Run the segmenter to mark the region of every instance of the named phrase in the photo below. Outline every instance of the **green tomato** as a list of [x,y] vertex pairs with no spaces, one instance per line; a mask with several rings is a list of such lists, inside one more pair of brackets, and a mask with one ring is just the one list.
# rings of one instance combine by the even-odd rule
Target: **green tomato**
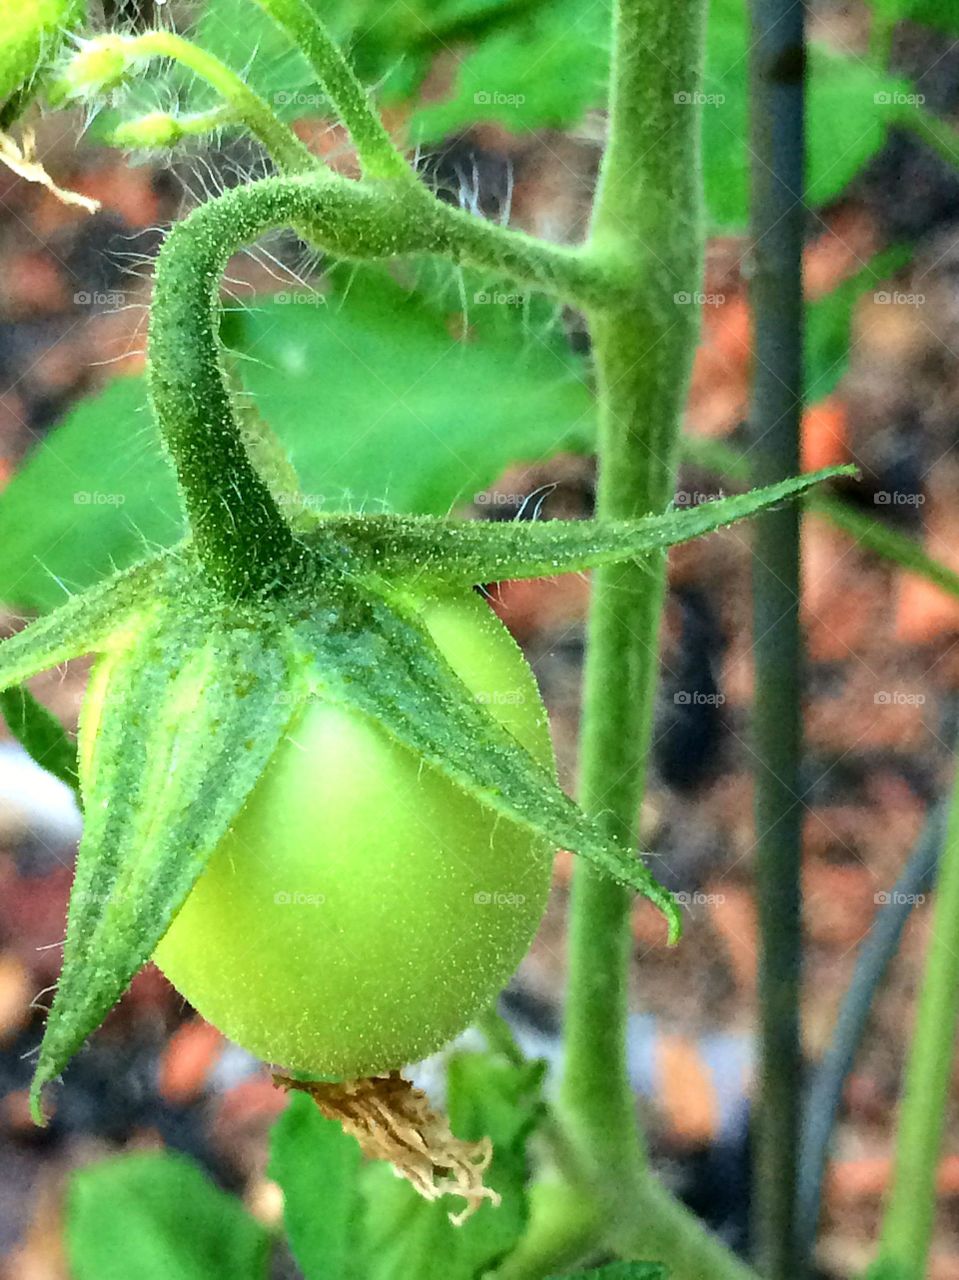
[[[357,713],[314,699],[295,719],[230,832],[217,849],[156,951],[155,961],[187,1000],[226,1035],[267,1061],[317,1077],[354,1078],[385,1072],[437,1050],[491,1003],[527,950],[546,906],[552,851],[529,831],[499,817]],[[472,693],[541,763],[554,768],[546,715],[531,672],[512,638],[482,599],[472,592],[449,599],[414,602],[435,643]],[[99,705],[108,694],[109,680],[94,678],[89,697]],[[84,708],[86,724],[95,726],[100,707]]]

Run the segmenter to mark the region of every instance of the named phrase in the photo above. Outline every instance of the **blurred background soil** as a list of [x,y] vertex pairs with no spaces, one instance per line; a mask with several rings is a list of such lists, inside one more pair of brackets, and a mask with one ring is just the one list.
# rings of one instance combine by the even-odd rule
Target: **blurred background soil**
[[[643,904],[634,911],[632,1070],[664,1175],[727,1237],[741,1245],[746,1227],[749,1098],[757,974],[749,724],[752,685],[749,532],[736,528],[679,550],[672,556],[652,783],[643,818],[655,869],[688,903],[687,933],[677,952],[666,951],[661,920]],[[63,1188],[69,1169],[108,1151],[165,1144],[190,1152],[266,1220],[277,1221],[280,1198],[265,1174],[266,1128],[284,1103],[262,1068],[195,1017],[155,969],[146,969],[56,1090],[48,1129],[31,1127],[25,1093],[47,993],[57,977],[77,822],[64,799],[0,741],[0,1273],[8,1280],[61,1280],[67,1273],[58,1234]],[[823,1052],[862,939],[950,779],[959,668],[959,601],[877,559],[819,517],[806,520],[803,614],[806,632],[805,925],[804,1037],[810,1064]],[[839,205],[809,217],[806,280],[812,298],[847,280],[882,245],[908,243],[912,262],[889,286],[923,301],[895,306],[869,293],[856,311],[851,364],[836,393],[807,411],[802,446],[808,467],[854,459],[864,475],[851,497],[878,518],[921,539],[930,553],[959,571],[959,177],[926,147],[895,135]],[[41,122],[38,146],[57,181],[103,202],[93,217],[0,169],[0,484],[81,395],[142,367],[149,266],[167,223],[194,200],[199,166],[136,165],[78,139],[80,122],[62,114]],[[914,911],[847,1090],[830,1171],[819,1258],[823,1276],[848,1277],[867,1261],[889,1172],[894,1111],[930,923],[928,905]],[[513,137],[487,127],[455,140],[431,161],[432,179],[455,193],[468,173],[488,214],[498,212],[510,187],[513,222],[555,239],[579,238],[598,161],[596,134]],[[564,783],[573,788],[588,577],[491,586],[492,601],[531,659],[549,706]],[[709,247],[702,332],[686,429],[707,438],[742,442],[750,362],[750,319],[743,276],[746,242],[728,238]],[[505,1004],[518,1029],[535,1050],[555,1054],[564,973],[563,934],[571,860],[561,854],[549,914]],[[586,516],[591,510],[595,472],[589,460],[561,457],[546,465],[516,466],[466,515],[514,519],[533,493],[546,516]],[[959,45],[906,29],[898,38],[895,61],[918,79],[930,109],[959,122]],[[941,1210],[931,1276],[959,1280],[959,1129],[951,1116],[940,1178]],[[79,664],[36,681],[37,694],[74,728],[86,670]],[[700,502],[720,491],[718,476],[686,467],[676,503]],[[350,164],[341,136],[320,120],[299,126],[310,143]],[[850,45],[865,38],[861,11],[839,8],[821,17]],[[284,287],[248,258],[231,271],[247,294]],[[244,164],[241,149],[203,158],[206,184]],[[585,345],[582,323],[569,317],[570,342]]]

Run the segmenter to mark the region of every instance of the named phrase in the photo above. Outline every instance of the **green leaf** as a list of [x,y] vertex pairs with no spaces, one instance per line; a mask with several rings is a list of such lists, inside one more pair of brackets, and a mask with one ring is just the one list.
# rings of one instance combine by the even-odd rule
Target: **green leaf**
[[66,1235],[73,1280],[218,1280],[266,1280],[269,1246],[267,1234],[243,1209],[237,1200],[215,1187],[190,1159],[169,1153],[151,1153],[107,1159],[74,1174],[69,1188]]
[[634,521],[515,521],[511,522],[445,521],[387,516],[325,520],[310,539],[316,550],[327,544],[349,549],[356,572],[381,573],[391,580],[405,576],[420,582],[471,585],[522,578],[546,577],[634,559],[704,535],[800,495],[831,477],[856,474],[854,466],[829,468],[738,495]]
[[432,143],[482,121],[496,121],[517,134],[545,127],[561,127],[579,122],[590,107],[602,105],[605,95],[609,55],[610,8],[606,3],[584,5],[575,0],[555,0],[551,3],[517,6],[513,22],[490,34],[460,61],[452,97],[443,103],[423,105],[413,116],[410,126],[412,139],[419,144]]
[[[38,1111],[41,1086],[56,1076],[121,995],[135,973],[146,962],[265,767],[292,716],[295,694],[288,694],[288,653],[240,620],[217,616],[198,594],[156,604],[126,636],[126,645],[110,653],[95,670],[81,721],[82,777],[86,817],[70,904],[62,975],[46,1026],[33,1086],[33,1100]],[[97,713],[107,679],[110,694]]]
[[151,549],[180,541],[185,530],[173,474],[162,453],[147,406],[143,379],[124,378],[114,381],[103,395],[82,402],[62,427],[57,429],[31,454],[0,497],[0,599],[9,604],[47,610],[61,603],[65,594],[79,591],[113,572],[143,559]]
[[293,1092],[285,1111],[273,1127],[271,1137],[269,1174],[282,1188],[284,1199],[284,1221],[292,1252],[306,1280],[348,1280],[354,1273],[354,1230],[360,1207],[359,1176],[362,1156],[356,1140],[344,1132],[338,1123],[323,1116],[309,1095]]
[[876,255],[859,271],[827,295],[806,305],[805,314],[806,331],[805,344],[805,395],[807,402],[813,403],[827,396],[837,385],[847,369],[851,336],[851,327],[855,308],[862,298],[903,267],[912,258],[911,250],[904,246],[893,246]]
[[[466,276],[469,330],[462,339],[462,301],[424,269],[422,288],[404,288],[384,271],[362,270],[326,300],[298,289],[241,316],[230,328],[243,355],[244,380],[296,466],[307,512],[371,508],[440,514],[488,487],[513,459],[537,460],[565,448],[588,450],[593,439],[594,407],[581,362],[534,308],[474,300],[484,281]],[[142,379],[122,379],[82,406],[31,455],[0,498],[0,600],[23,607],[51,608],[62,599],[62,583],[76,591],[142,556],[145,544],[168,545],[182,536],[183,523],[175,484],[149,415]],[[488,297],[506,297],[499,285]],[[91,500],[77,504],[77,492]]]
[[36,763],[62,781],[74,791],[78,791],[77,756],[76,746],[57,718],[24,687],[15,687],[0,692],[0,710],[10,731]]
[[453,1201],[426,1202],[407,1184],[397,1180],[388,1166],[378,1163],[367,1170],[364,1188],[367,1207],[363,1238],[365,1280],[479,1280],[515,1247],[527,1221],[528,1142],[543,1113],[541,1093],[544,1071],[543,1063],[511,1064],[495,1055],[463,1052],[452,1056],[448,1070],[448,1105],[451,1127],[456,1136],[471,1142],[489,1136],[495,1153],[485,1181],[502,1197],[498,1207],[486,1201],[461,1227],[454,1226],[449,1219]]
[[849,504],[840,500],[818,496],[811,501],[811,509],[824,516],[833,524],[854,538],[860,545],[906,570],[922,577],[959,599],[959,575],[928,554],[917,540],[856,509]]
[[558,1277],[554,1280],[669,1280],[669,1273],[662,1264],[646,1262],[620,1262],[562,1278]]
[[869,158],[883,146],[887,127],[892,122],[890,104],[900,95],[909,94],[911,86],[907,82],[882,72],[859,56],[848,56],[817,42],[809,46],[809,89],[806,127],[808,154],[806,199],[810,204],[821,205],[838,195]]
[[903,20],[909,20],[939,29],[949,34],[959,34],[959,10],[953,0],[866,0],[870,8],[885,21],[892,22]]
[[[838,195],[870,156],[881,147],[890,118],[888,105],[897,93],[909,92],[909,84],[883,73],[862,58],[845,55],[819,42],[809,44],[807,92],[807,201],[820,205]],[[743,228],[747,225],[750,160],[748,117],[748,74],[751,40],[745,0],[711,0],[708,25],[703,112],[703,150],[707,209],[712,223],[719,228]]]
[[650,898],[667,917],[671,942],[681,933],[681,917],[673,896],[661,887],[635,853],[611,840],[598,820],[586,816],[560,788],[553,774],[541,766],[477,701],[442,656],[424,627],[401,603],[365,596],[344,580],[335,610],[295,625],[305,655],[314,655],[318,695],[369,716],[395,739],[485,805],[541,836],[544,842],[579,853],[616,881]]
[[0,690],[5,690],[71,658],[108,647],[111,637],[137,612],[143,600],[166,584],[172,571],[172,557],[159,556],[110,579],[82,595],[73,597],[54,611],[0,643]]

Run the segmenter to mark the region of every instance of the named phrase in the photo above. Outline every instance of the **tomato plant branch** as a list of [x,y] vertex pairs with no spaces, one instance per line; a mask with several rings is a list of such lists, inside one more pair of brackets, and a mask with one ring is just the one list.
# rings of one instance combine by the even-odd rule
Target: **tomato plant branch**
[[[679,426],[698,323],[695,307],[676,306],[675,295],[698,288],[702,247],[698,109],[684,98],[700,84],[704,6],[695,0],[668,9],[644,0],[624,0],[618,5],[609,142],[600,178],[588,251],[638,284],[632,305],[590,314],[599,396],[599,478],[597,514],[606,519],[634,518],[662,512],[672,498]],[[563,1105],[579,1147],[628,1196],[636,1194],[646,1164],[625,1063],[630,897],[577,867],[572,894]],[[642,562],[601,568],[594,578],[585,678],[581,765],[581,801],[623,842],[636,847],[658,665],[658,637],[665,582],[665,559],[659,554]]]
[[[63,71],[57,83],[51,87],[50,98],[55,102],[64,98],[97,94],[119,82],[132,64],[154,58],[167,58],[185,67],[216,90],[239,124],[244,125],[257,137],[280,168],[288,173],[305,172],[323,167],[287,125],[280,121],[266,102],[247,85],[239,75],[213,55],[172,31],[156,30],[136,35],[108,34],[84,43]],[[210,125],[225,123],[221,118]]]
[[902,1280],[921,1280],[925,1276],[936,1208],[936,1179],[952,1075],[957,1022],[959,1018],[959,948],[956,944],[956,922],[959,918],[959,773],[952,794],[944,851],[940,863],[930,946],[921,989],[899,1113],[894,1182],[883,1220],[879,1258],[879,1274],[891,1273]]
[[332,104],[349,131],[354,143],[364,176],[375,179],[395,179],[405,183],[415,181],[415,174],[394,144],[350,64],[307,0],[256,0],[260,6],[292,39],[307,57]]
[[447,209],[419,186],[399,191],[381,184],[357,183],[332,175],[314,173],[300,178],[278,178],[236,189],[202,206],[172,230],[159,256],[150,326],[149,386],[160,430],[176,466],[197,549],[213,580],[234,595],[270,591],[276,584],[276,565],[297,560],[296,538],[248,457],[237,423],[232,398],[221,364],[216,318],[219,279],[230,255],[268,230],[291,225],[307,239],[341,258],[381,258],[418,252],[438,252],[454,260],[494,267],[573,299],[608,298],[605,272],[584,255],[554,251],[550,246],[470,218],[449,218]]

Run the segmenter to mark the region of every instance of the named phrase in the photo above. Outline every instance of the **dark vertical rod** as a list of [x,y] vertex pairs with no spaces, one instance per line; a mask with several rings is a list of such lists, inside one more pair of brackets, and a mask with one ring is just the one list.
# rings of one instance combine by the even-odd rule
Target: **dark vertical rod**
[[[799,624],[799,504],[762,515],[754,529],[753,579],[756,692],[753,726],[756,757],[756,868],[761,940],[760,987],[760,1071],[755,1160],[754,1211],[756,1258],[766,1280],[800,1280],[805,1269],[795,1228],[801,1093],[799,1003],[802,936],[800,863],[802,806],[800,800],[802,647]],[[752,306],[756,333],[754,381],[750,423],[756,483],[766,484],[798,472],[803,370],[802,246],[804,227],[804,6],[801,0],[750,0]]]

